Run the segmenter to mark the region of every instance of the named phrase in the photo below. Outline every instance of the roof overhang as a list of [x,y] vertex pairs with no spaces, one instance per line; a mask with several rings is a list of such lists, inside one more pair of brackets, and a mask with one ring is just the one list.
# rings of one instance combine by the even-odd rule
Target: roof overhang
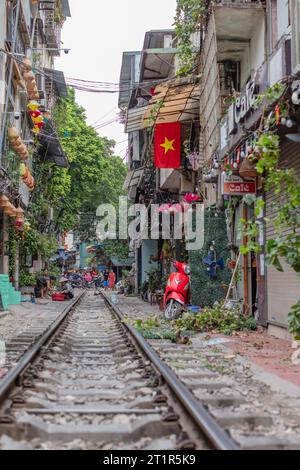
[[[146,111],[143,117],[143,122],[142,126],[145,128],[155,124],[168,123],[180,121],[194,121],[199,119],[199,110],[200,88],[199,83],[188,83],[185,78],[184,80],[179,80],[171,81],[161,84],[156,87],[156,93],[150,101]],[[162,105],[157,112],[155,122],[152,121],[154,111],[159,103],[160,101]]]
[[44,70],[48,76],[47,78],[51,79],[54,81],[58,96],[63,97],[67,97],[68,95],[68,90],[64,75],[65,74],[61,71],[50,69],[45,68]]
[[149,49],[145,49],[142,54],[141,65],[141,81],[145,81],[158,80],[169,77],[170,75],[174,75],[174,70],[175,68],[174,63],[175,55],[177,51],[175,48],[153,48]]
[[62,12],[65,17],[71,17],[71,13],[70,9],[69,0],[61,0],[61,6]]
[[123,53],[120,77],[119,107],[127,106],[130,100],[131,95],[133,87],[133,85],[139,81],[139,69],[141,53],[140,51],[131,51]]

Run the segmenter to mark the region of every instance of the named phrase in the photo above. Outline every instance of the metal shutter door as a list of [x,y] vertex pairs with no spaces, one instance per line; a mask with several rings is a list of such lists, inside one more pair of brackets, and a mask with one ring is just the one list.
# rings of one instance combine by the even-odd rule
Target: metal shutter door
[[[300,298],[300,276],[295,273],[290,267],[283,263],[284,273],[279,272],[274,268],[269,266],[267,272],[268,317],[268,321],[288,326],[288,314],[292,305],[298,302]],[[293,168],[300,178],[300,145],[292,142],[286,142],[282,148],[281,159],[281,168]],[[281,194],[275,195],[273,191],[269,191],[266,195],[266,217],[271,221],[267,223],[266,232],[267,240],[276,237],[276,233],[272,221],[275,216],[277,207],[284,196]]]

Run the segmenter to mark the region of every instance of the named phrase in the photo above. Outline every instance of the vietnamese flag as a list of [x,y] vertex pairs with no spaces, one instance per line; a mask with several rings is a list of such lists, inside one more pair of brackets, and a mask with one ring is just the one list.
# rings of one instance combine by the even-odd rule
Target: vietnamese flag
[[181,126],[179,122],[175,122],[173,123],[159,124],[155,126],[154,137],[155,166],[157,168],[167,169],[169,168],[173,169],[181,167]]

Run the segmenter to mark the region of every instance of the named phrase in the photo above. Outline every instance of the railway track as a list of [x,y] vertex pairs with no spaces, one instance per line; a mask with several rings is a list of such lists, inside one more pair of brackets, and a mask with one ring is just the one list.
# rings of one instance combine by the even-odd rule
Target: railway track
[[[164,366],[149,346],[153,357],[145,353],[145,344],[124,326],[114,310],[107,305],[103,299],[87,293],[79,303],[59,317],[47,331],[24,355],[0,383],[0,449],[7,449],[147,449],[184,449],[235,448],[234,444],[223,431],[211,421],[210,437],[198,423],[199,413],[204,411],[191,398],[187,407],[188,397],[183,394],[188,391],[176,379],[172,388],[166,383]],[[176,394],[173,387],[178,387]]]
[[[204,366],[208,356],[197,346],[174,345],[163,341],[145,341],[130,325],[122,323],[122,313],[108,298],[96,297],[87,292],[80,301],[62,314],[0,383],[0,449],[68,449],[135,450],[221,449],[234,450],[242,448],[300,448],[300,434],[295,433],[286,440],[279,436],[266,435],[265,430],[271,430],[278,424],[273,417],[253,409],[243,394],[239,393],[239,385],[220,379],[220,375]],[[218,353],[211,353],[212,362],[218,362]]]

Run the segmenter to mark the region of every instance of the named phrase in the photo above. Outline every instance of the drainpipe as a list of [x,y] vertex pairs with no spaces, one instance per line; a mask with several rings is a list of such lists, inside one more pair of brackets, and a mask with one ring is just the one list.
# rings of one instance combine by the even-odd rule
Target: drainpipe
[[[247,314],[249,313],[249,303],[248,282],[248,254],[247,254],[243,256],[243,275],[244,295],[244,313]],[[246,204],[244,202],[243,209],[243,218],[246,222],[247,224],[248,220],[248,213]],[[248,238],[249,237],[245,236],[243,238],[243,242],[244,246],[246,246],[248,242]]]
[[9,102],[9,98],[11,90],[11,86],[13,74],[13,56],[15,52],[17,35],[19,22],[21,2],[21,0],[17,0],[16,13],[14,29],[13,36],[11,53],[12,53],[11,61],[9,70],[8,81],[8,87],[6,95],[4,110],[0,135],[0,164],[2,163],[3,149],[4,139],[6,127],[6,118],[8,110]]

